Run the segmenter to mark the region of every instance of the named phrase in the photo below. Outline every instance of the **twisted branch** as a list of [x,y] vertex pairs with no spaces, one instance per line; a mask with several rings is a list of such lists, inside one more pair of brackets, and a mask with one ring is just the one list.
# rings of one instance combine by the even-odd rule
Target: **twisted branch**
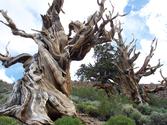
[[0,22],[4,24],[10,28],[14,36],[15,35],[16,35],[27,38],[32,38],[33,39],[34,38],[34,34],[29,34],[27,33],[23,30],[18,29],[17,27],[11,18],[8,16],[6,11],[2,10],[0,10],[0,12],[5,19],[6,19],[7,23],[6,23],[1,20],[0,21]]

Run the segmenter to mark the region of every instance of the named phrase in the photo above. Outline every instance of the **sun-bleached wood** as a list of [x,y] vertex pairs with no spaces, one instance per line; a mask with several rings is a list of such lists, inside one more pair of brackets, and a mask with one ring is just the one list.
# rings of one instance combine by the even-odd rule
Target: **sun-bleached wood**
[[[114,15],[114,6],[112,11],[108,11],[105,7],[105,0],[97,1],[99,8],[100,9],[90,16],[85,22],[73,21],[69,24],[69,35],[65,34],[64,29],[61,23],[59,15],[60,12],[65,12],[61,9],[65,0],[53,0],[53,3],[49,7],[45,15],[41,15],[43,24],[41,30],[33,30],[37,33],[28,33],[18,28],[14,22],[8,15],[6,11],[0,9],[0,12],[6,21],[6,22],[0,20],[0,22],[9,27],[14,35],[32,39],[38,46],[38,53],[32,55],[25,53],[13,57],[9,56],[9,52],[6,47],[6,54],[0,54],[0,60],[5,67],[7,68],[17,63],[22,63],[25,70],[23,78],[15,82],[11,96],[7,103],[0,108],[0,115],[6,115],[14,117],[26,124],[31,125],[51,125],[55,119],[64,115],[73,116],[77,116],[74,104],[69,97],[71,90],[70,65],[71,61],[81,61],[94,45],[115,41],[118,46],[119,51],[123,56],[120,61],[124,63],[120,63],[112,62],[114,64],[122,75],[118,76],[120,80],[115,82],[123,81],[123,93],[131,98],[133,98],[142,103],[144,99],[139,91],[139,87],[138,82],[142,76],[146,76],[154,73],[156,69],[160,67],[160,63],[153,67],[148,67],[149,62],[152,57],[156,47],[152,45],[149,55],[146,58],[142,67],[135,73],[131,64],[139,57],[139,53],[135,53],[135,47],[131,47],[131,44],[124,46],[121,34],[122,29],[118,23],[117,18],[119,16],[125,16],[118,14]],[[132,52],[134,52],[133,56],[130,56]],[[115,38],[115,33],[118,38]],[[73,31],[73,35],[71,35]]]
[[[0,109],[0,114],[14,117],[18,119],[24,123],[30,125],[46,125],[52,124],[54,119],[55,120],[62,115],[77,116],[75,107],[73,103],[69,97],[71,90],[70,65],[71,61],[75,60],[76,61],[82,60],[92,47],[96,45],[111,41],[115,33],[115,29],[113,20],[120,15],[113,16],[113,13],[109,12],[105,14],[106,8],[104,8],[105,0],[101,1],[97,0],[100,9],[93,14],[83,23],[79,21],[72,21],[69,25],[69,33],[70,34],[66,35],[63,27],[60,20],[59,13],[63,12],[62,7],[65,0],[53,0],[53,3],[49,7],[45,15],[41,15],[42,21],[43,23],[41,31],[37,30],[33,30],[37,33],[28,33],[23,30],[19,29],[14,22],[8,15],[6,11],[0,9],[0,12],[6,21],[6,22],[0,20],[0,22],[10,28],[13,34],[21,37],[33,39],[38,46],[38,53],[32,56],[32,55],[24,53],[16,56],[17,57],[10,57],[8,50],[6,55],[0,53],[0,59],[3,65],[7,68],[17,63],[22,63],[25,71],[23,78],[15,82],[11,96],[7,103],[3,105]],[[106,30],[105,26],[110,23],[110,30]],[[71,36],[72,32],[74,32],[75,36]]]

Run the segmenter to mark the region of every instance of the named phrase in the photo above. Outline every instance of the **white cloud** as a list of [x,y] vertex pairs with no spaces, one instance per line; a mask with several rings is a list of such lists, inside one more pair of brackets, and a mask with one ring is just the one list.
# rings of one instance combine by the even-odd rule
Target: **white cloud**
[[150,0],[150,2],[140,11],[140,15],[145,18],[146,18],[146,24],[148,25],[150,32],[151,33],[162,40],[167,40],[167,26],[166,28],[167,24],[167,16],[166,9],[167,11],[166,5],[165,5],[163,0],[158,0],[160,1],[154,0]]
[[[148,26],[149,30],[150,33],[154,36],[158,38],[158,44],[157,48],[155,52],[155,54],[151,61],[152,64],[157,64],[158,60],[159,59],[160,59],[162,64],[164,64],[163,68],[162,66],[161,68],[165,76],[166,74],[167,76],[167,70],[166,72],[167,66],[167,61],[165,53],[167,45],[167,26],[166,28],[167,21],[166,4],[165,6],[164,1],[160,0],[159,1],[155,0],[150,0],[148,4],[143,8],[141,10],[139,13],[141,17],[143,17],[146,21],[146,25]],[[142,79],[141,82],[149,83],[151,82],[155,83],[160,80],[162,79],[160,75],[159,70],[155,73],[156,74],[149,77]],[[147,54],[149,49],[150,51],[151,40],[149,43],[148,40],[144,40],[142,41],[141,42],[141,49],[143,56],[146,51],[147,51]]]
[[10,78],[6,75],[5,70],[5,69],[0,68],[0,80],[5,81],[8,83],[12,83],[16,80],[14,78]]
[[[7,0],[2,2],[1,1],[0,8],[6,10],[7,10],[8,14],[14,21],[18,27],[19,28],[25,30],[29,32],[33,32],[31,30],[32,28],[37,29],[40,25],[41,24],[37,25],[39,26],[35,25],[34,20],[35,20],[32,14],[26,10],[26,8],[22,5],[20,1],[13,1]],[[33,40],[22,38],[17,36],[13,36],[9,28],[0,23],[1,30],[0,31],[1,36],[0,43],[0,44],[4,46],[10,41],[9,47],[8,47],[11,54],[15,53],[16,54],[24,52],[33,53],[37,51],[37,47],[36,47],[34,42],[31,41]],[[1,15],[0,18],[2,20],[4,20]],[[4,50],[5,49],[1,50],[4,51]]]
[[141,18],[137,12],[133,12],[133,10],[129,15],[125,16],[123,22],[122,20],[123,26],[122,24],[124,31],[124,35],[129,37],[130,34],[132,36],[133,33],[136,39],[137,36],[137,40],[139,36],[140,38],[142,34],[141,32],[144,32],[146,27],[146,25],[143,19],[144,18]]

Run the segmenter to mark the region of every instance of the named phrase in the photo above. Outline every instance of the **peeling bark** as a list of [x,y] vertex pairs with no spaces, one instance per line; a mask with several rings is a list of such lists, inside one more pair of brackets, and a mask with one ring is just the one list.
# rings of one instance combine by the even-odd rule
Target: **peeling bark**
[[[53,0],[52,4],[49,8],[45,15],[41,15],[43,23],[42,30],[37,32],[33,34],[27,33],[23,30],[20,30],[13,21],[8,15],[6,11],[0,9],[0,12],[6,21],[6,22],[0,20],[0,22],[4,24],[11,29],[13,35],[21,36],[21,37],[33,39],[38,46],[38,53],[32,56],[28,54],[24,53],[19,55],[15,57],[10,57],[7,51],[7,55],[0,54],[0,59],[6,68],[17,63],[22,63],[25,69],[25,73],[23,78],[17,81],[14,86],[13,91],[9,100],[5,105],[0,108],[0,115],[6,115],[14,117],[25,123],[29,125],[48,125],[53,123],[52,121],[63,115],[67,115],[72,116],[76,115],[76,111],[75,107],[73,103],[69,98],[70,93],[71,89],[71,80],[69,70],[71,61],[76,60],[82,60],[85,56],[90,50],[93,46],[107,42],[111,42],[113,38],[115,33],[115,29],[113,20],[119,15],[114,16],[110,12],[105,18],[104,14],[105,10],[104,5],[105,0],[100,1],[98,0],[99,10],[89,17],[85,23],[81,23],[80,21],[74,21],[69,24],[69,35],[65,35],[64,29],[60,21],[59,13],[63,12],[62,7],[65,0]],[[105,26],[110,23],[110,31],[105,30]],[[73,30],[75,33],[74,38],[70,35]]]
[[117,48],[116,52],[116,56],[117,58],[111,63],[118,69],[117,76],[111,79],[115,80],[113,81],[119,84],[120,89],[124,95],[125,95],[137,103],[143,103],[148,101],[149,99],[147,94],[149,90],[149,89],[142,88],[139,84],[140,79],[144,76],[148,76],[154,74],[155,71],[163,65],[159,61],[156,66],[151,66],[149,63],[154,54],[155,49],[156,50],[157,45],[157,41],[155,38],[152,42],[151,47],[149,54],[146,57],[143,64],[139,69],[138,71],[135,71],[134,63],[138,58],[140,54],[140,52],[137,52],[136,54],[136,47],[134,43],[135,42],[134,38],[128,45],[125,44],[121,34],[122,31],[121,26],[119,23],[117,27],[118,33],[118,38],[114,39],[114,40],[116,43]]

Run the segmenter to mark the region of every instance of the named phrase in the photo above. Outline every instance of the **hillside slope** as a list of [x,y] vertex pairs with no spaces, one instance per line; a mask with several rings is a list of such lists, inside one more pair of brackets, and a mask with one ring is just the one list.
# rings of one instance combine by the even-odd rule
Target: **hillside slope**
[[4,104],[6,101],[12,90],[12,85],[7,83],[0,80],[0,105]]

